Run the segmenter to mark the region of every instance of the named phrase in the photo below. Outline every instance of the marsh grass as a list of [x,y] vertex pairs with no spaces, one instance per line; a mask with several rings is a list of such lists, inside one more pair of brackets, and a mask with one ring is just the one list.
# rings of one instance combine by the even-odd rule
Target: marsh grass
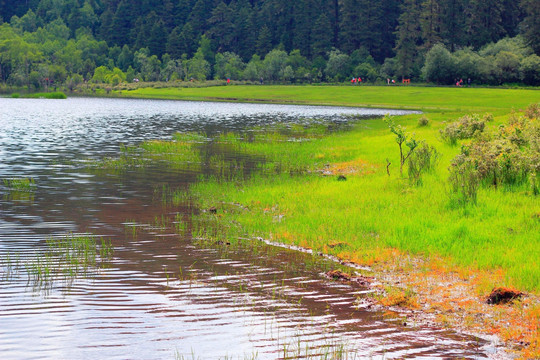
[[[178,134],[180,141],[147,143],[142,146],[156,152],[165,151],[173,163],[188,163],[198,158],[209,172],[187,190],[163,191],[163,201],[178,204],[188,201],[197,201],[199,209],[207,209],[220,204],[239,204],[235,209],[222,209],[216,222],[212,222],[216,216],[208,214],[191,224],[193,238],[217,241],[221,238],[232,239],[236,236],[258,237],[308,248],[365,264],[372,264],[392,259],[393,249],[421,256],[440,255],[453,265],[475,269],[505,270],[506,284],[532,291],[540,291],[540,265],[535,259],[539,258],[540,206],[536,197],[530,195],[528,183],[505,190],[482,186],[477,189],[475,203],[456,201],[448,181],[450,161],[460,152],[459,148],[441,141],[438,134],[448,120],[463,118],[463,113],[432,113],[429,127],[416,127],[420,115],[399,116],[399,123],[405,130],[415,127],[415,137],[437,150],[437,161],[430,160],[429,171],[422,174],[421,186],[411,186],[411,181],[398,172],[400,161],[393,137],[384,123],[377,119],[366,120],[353,124],[349,131],[338,131],[322,136],[326,131],[319,129],[312,132],[301,126],[274,129],[258,130],[253,134],[223,134],[211,139],[199,134]],[[347,172],[347,181],[340,182],[333,176],[320,176],[327,167],[345,170],[351,162],[362,163],[369,171]],[[493,131],[506,122],[507,116],[496,115],[485,126]],[[186,231],[186,221],[175,221],[180,231]],[[390,160],[390,177],[386,171],[386,159]],[[346,246],[330,247],[332,243],[342,243]]]
[[[423,256],[441,255],[454,265],[480,269],[505,269],[507,284],[533,291],[540,290],[540,266],[534,259],[540,258],[538,239],[540,206],[535,196],[530,196],[525,185],[504,191],[489,187],[479,188],[477,205],[468,205],[454,202],[447,179],[450,160],[460,150],[438,140],[437,129],[444,125],[440,114],[430,127],[417,129],[419,138],[423,138],[440,150],[437,162],[430,165],[433,169],[422,176],[422,186],[413,187],[394,170],[393,176],[388,177],[384,167],[385,158],[390,154],[391,163],[400,164],[391,136],[378,119],[356,124],[354,130],[335,134],[313,141],[298,143],[265,144],[264,148],[257,142],[253,147],[271,159],[273,151],[279,152],[282,158],[293,157],[295,168],[310,169],[303,172],[304,176],[291,176],[291,171],[273,171],[273,176],[266,176],[264,172],[242,182],[207,181],[196,184],[190,191],[199,194],[202,209],[218,203],[241,203],[248,211],[222,213],[222,220],[237,224],[250,237],[261,237],[322,251],[365,264],[371,264],[388,260],[393,249]],[[360,158],[373,165],[373,173],[347,177],[347,182],[337,182],[334,177],[321,177],[316,170],[324,167],[325,163],[338,163]],[[411,126],[417,122],[418,115],[400,118],[402,124]],[[345,243],[346,247],[328,247],[333,242]],[[268,165],[264,167],[275,170],[277,166]]]
[[34,179],[30,178],[13,178],[9,179],[3,179],[3,183],[9,192],[10,191],[31,192],[35,190],[35,183]]
[[35,192],[36,186],[35,181],[31,178],[13,178],[9,179],[3,179],[2,183],[3,183],[5,190],[3,196],[4,199],[8,201],[33,202],[35,196]]
[[68,234],[62,237],[46,239],[46,248],[39,253],[24,255],[19,254],[13,255],[8,253],[0,259],[0,263],[4,280],[11,280],[14,274],[26,274],[28,282],[32,284],[36,290],[50,289],[58,281],[63,280],[69,283],[81,276],[85,277],[92,276],[96,270],[107,266],[112,258],[114,251],[111,241],[103,238],[98,238],[88,234]]
[[[297,359],[316,360],[351,360],[362,359],[358,355],[356,351],[348,350],[345,344],[337,343],[324,346],[310,346],[309,343],[304,344],[292,343],[290,344],[283,344],[281,349],[275,353],[276,358],[287,360]],[[219,360],[258,360],[259,356],[258,352],[254,350],[251,354],[235,355],[225,355],[217,359]],[[189,354],[182,354],[176,350],[175,357],[176,360],[202,360],[205,358],[199,356],[193,351]]]

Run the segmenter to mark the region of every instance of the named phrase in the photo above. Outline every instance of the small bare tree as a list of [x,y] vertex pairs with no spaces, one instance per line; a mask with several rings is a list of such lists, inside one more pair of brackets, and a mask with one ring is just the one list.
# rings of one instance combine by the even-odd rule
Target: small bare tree
[[[386,115],[384,119],[385,123],[389,126],[390,131],[395,135],[395,140],[399,147],[400,155],[400,173],[403,177],[403,166],[417,147],[419,143],[413,138],[415,137],[405,133],[405,129],[400,125],[396,125],[392,117]],[[404,149],[404,143],[408,150]]]

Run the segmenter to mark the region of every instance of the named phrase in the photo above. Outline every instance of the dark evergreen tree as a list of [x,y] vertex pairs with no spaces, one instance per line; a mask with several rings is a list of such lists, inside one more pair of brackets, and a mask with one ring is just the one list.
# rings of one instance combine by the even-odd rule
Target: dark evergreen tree
[[360,27],[359,48],[366,48],[370,54],[375,54],[379,59],[381,56],[380,50],[383,43],[382,31],[382,26],[383,10],[382,3],[378,1],[365,0],[361,0],[360,3],[361,8],[359,22],[358,26]]
[[419,48],[421,44],[421,40],[422,34],[420,25],[418,20],[421,12],[419,0],[405,0],[402,13],[399,19],[399,24],[397,28],[396,53],[397,61],[397,74],[405,79],[415,75],[419,68]]
[[503,37],[505,33],[502,23],[503,0],[470,0],[466,13],[467,17],[467,26],[468,44],[478,48],[490,42],[495,42]]
[[305,0],[296,0],[294,3],[294,26],[292,48],[299,49],[302,55],[310,57],[311,53],[312,43],[315,39],[312,38],[313,16],[314,10],[313,1]]
[[193,7],[195,3],[195,0],[176,0],[176,2],[173,11],[174,17],[173,15],[174,27],[178,26],[183,27],[187,21]]
[[311,54],[316,57],[317,56],[324,56],[331,50],[332,46],[333,33],[332,28],[330,21],[325,13],[322,13],[317,20],[314,25],[313,32],[313,38]]
[[515,37],[519,32],[519,25],[523,20],[525,16],[525,12],[519,2],[515,0],[503,0],[503,10],[501,16],[502,21],[502,25],[504,29],[505,35],[511,37]]
[[211,14],[212,15],[208,20],[209,27],[208,34],[217,46],[217,52],[233,51],[235,35],[234,22],[234,15],[232,9],[222,1],[214,9]]
[[421,14],[420,21],[422,32],[423,47],[426,51],[432,48],[436,44],[442,41],[441,34],[441,24],[443,15],[440,8],[439,0],[424,0],[421,6]]
[[209,0],[198,0],[195,4],[190,14],[189,21],[192,27],[194,32],[200,35],[204,34],[207,29],[207,21],[213,9],[212,5],[213,1]]
[[169,35],[167,41],[166,48],[166,52],[174,59],[181,59],[182,54],[186,53],[186,47],[183,39],[181,35],[182,29],[178,26],[173,29],[173,30]]
[[350,53],[356,49],[358,49],[360,45],[361,30],[359,26],[360,18],[360,0],[343,0],[341,3],[341,12],[340,33],[339,40],[341,45],[340,48],[344,51]]
[[133,3],[129,0],[121,0],[117,8],[111,24],[111,43],[121,46],[125,44],[129,45],[134,43],[134,39],[130,36],[132,32],[134,23],[135,24],[137,20],[135,15],[136,11],[134,10]]
[[146,43],[149,49],[151,54],[160,57],[166,52],[166,46],[168,37],[165,25],[162,20],[159,20],[153,24],[150,30],[150,34]]
[[192,26],[190,22],[187,22],[184,26],[180,35],[180,41],[183,45],[182,52],[189,57],[193,56],[197,48],[200,38],[200,34],[196,33]]
[[536,0],[522,0],[521,3],[526,13],[526,16],[522,24],[523,34],[527,42],[527,44],[533,48],[537,55],[540,55],[540,1]]
[[378,50],[372,53],[373,57],[380,63],[384,63],[384,59],[392,57],[395,55],[394,48],[396,41],[396,29],[398,25],[398,19],[401,13],[401,8],[402,0],[381,0],[382,12],[382,21],[380,26],[381,30],[381,44]]
[[235,30],[234,39],[234,52],[238,54],[245,62],[249,61],[254,53],[257,40],[257,30],[255,26],[255,15],[252,6],[248,0],[240,0],[234,4],[234,10],[233,12],[236,16],[234,22],[234,32]]
[[441,29],[440,33],[444,43],[445,43],[451,52],[455,51],[458,46],[466,45],[466,37],[465,39],[466,29],[464,11],[464,5],[463,0],[440,0],[440,13],[445,15],[441,17],[441,24],[440,22]]
[[258,54],[262,56],[266,55],[272,48],[272,37],[270,31],[266,25],[260,30],[256,45],[257,53]]

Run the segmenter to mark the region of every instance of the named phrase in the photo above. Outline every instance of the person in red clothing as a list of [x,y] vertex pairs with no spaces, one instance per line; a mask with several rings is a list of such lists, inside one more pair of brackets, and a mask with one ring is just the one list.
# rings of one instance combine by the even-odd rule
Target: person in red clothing
[[230,84],[230,78],[227,78],[227,84]]

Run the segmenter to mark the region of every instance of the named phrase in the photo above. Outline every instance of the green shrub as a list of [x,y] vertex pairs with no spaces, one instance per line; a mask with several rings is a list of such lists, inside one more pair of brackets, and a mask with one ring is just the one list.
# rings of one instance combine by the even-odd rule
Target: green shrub
[[13,98],[20,98],[20,94],[18,93],[14,93],[10,96]]
[[[469,146],[463,147],[461,153],[454,159],[451,169],[451,181],[454,192],[464,192],[457,187],[469,185],[462,185],[471,178],[470,172],[474,171],[476,179],[486,186],[519,186],[528,185],[532,193],[536,195],[539,190],[538,177],[540,173],[540,120],[535,117],[518,116],[514,113],[510,115],[508,123],[499,127],[498,132],[475,138]],[[529,112],[534,113],[534,105]]]
[[30,98],[37,98],[56,99],[65,99],[68,97],[62,92],[52,92],[48,93],[35,93],[26,95],[25,97]]
[[534,103],[536,104],[532,104],[527,107],[524,112],[526,117],[530,119],[540,119],[540,103]]
[[468,203],[476,203],[478,190],[480,182],[480,177],[475,164],[471,158],[467,156],[467,149],[462,147],[462,153],[456,156],[452,162],[450,169],[450,175],[449,180],[451,188],[451,195],[459,204],[464,205]]
[[65,99],[68,97],[62,92],[53,92],[51,93],[46,93],[44,97],[48,99]]
[[424,115],[420,117],[418,121],[418,126],[420,127],[424,127],[429,125],[429,119]]
[[408,169],[409,179],[412,184],[417,185],[421,185],[421,177],[423,173],[431,171],[435,166],[439,160],[440,156],[439,152],[432,146],[423,141],[419,145],[411,155],[408,161]]
[[484,131],[486,121],[490,121],[494,118],[491,114],[487,114],[482,118],[477,114],[472,114],[461,117],[458,121],[448,124],[445,128],[440,130],[441,139],[446,142],[452,145],[456,145],[458,140],[471,138],[478,135]]

